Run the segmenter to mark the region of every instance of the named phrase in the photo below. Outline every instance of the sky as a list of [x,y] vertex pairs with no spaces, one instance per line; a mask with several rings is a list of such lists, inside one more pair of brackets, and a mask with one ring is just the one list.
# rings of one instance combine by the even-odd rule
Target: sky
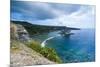
[[11,20],[24,21],[30,22],[30,23],[34,24],[47,25],[62,26],[72,27],[81,28],[95,28],[95,6],[93,5],[85,5],[75,4],[57,3],[45,3],[41,2],[25,1],[11,1],[11,10],[9,11],[11,11],[10,15],[11,13],[10,17],[11,15]]

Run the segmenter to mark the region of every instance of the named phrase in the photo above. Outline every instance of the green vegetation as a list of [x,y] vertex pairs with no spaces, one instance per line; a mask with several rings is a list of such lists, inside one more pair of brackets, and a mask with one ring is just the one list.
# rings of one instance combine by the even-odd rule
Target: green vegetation
[[64,26],[53,26],[39,25],[33,24],[23,21],[11,21],[12,23],[19,24],[23,26],[24,26],[24,27],[28,32],[30,35],[37,34],[47,33],[50,32],[54,31],[67,29],[68,30],[79,30],[79,28],[72,28]]
[[59,63],[61,63],[62,62],[60,58],[58,56],[54,49],[46,47],[41,47],[40,44],[34,41],[32,42],[26,44],[26,45],[36,51],[41,54],[45,57],[52,61]]
[[39,25],[33,24],[23,21],[11,21],[12,23],[19,24],[23,26],[24,26],[24,27],[28,32],[30,35],[37,34],[47,33],[50,32],[60,30],[66,29],[68,27],[62,26],[51,26]]
[[19,41],[15,40],[11,40],[10,49],[11,52],[14,53],[20,51],[20,45],[21,43]]
[[[58,56],[54,49],[46,47],[42,47],[41,48],[40,43],[37,42],[33,40],[30,42],[23,43],[26,44],[25,45],[39,53],[46,58],[52,61],[57,63],[61,63],[62,62],[60,58]],[[21,48],[20,44],[23,42],[21,42],[17,40],[12,40],[11,42],[11,46],[10,47],[12,52],[14,52],[20,50],[20,46]]]

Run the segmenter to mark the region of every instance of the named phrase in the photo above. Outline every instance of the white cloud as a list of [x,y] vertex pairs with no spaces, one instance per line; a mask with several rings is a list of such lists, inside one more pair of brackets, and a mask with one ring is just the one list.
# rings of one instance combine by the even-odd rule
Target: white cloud
[[37,21],[38,22],[40,23],[41,22],[41,24],[50,25],[60,25],[58,26],[62,25],[70,27],[74,27],[83,28],[94,28],[95,26],[95,7],[93,6],[86,6],[88,7],[84,6],[81,6],[80,10],[71,14],[67,15],[63,15],[65,14],[61,12],[61,14],[59,11],[59,17],[53,19],[49,19],[41,21],[41,20]]
[[22,21],[22,19],[29,22],[29,21],[35,23],[33,24],[38,24],[53,25],[60,25],[60,26],[62,25],[72,27],[88,28],[94,28],[95,24],[95,6],[83,5],[68,4],[64,4],[50,3],[33,2],[32,2],[16,2],[12,3],[12,10],[11,10],[13,15],[15,16],[12,16],[16,19],[17,17],[17,20],[21,19]]

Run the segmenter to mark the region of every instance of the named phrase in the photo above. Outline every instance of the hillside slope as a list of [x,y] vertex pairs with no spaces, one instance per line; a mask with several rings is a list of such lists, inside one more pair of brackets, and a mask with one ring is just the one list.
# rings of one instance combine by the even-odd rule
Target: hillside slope
[[[55,61],[59,60],[58,56],[56,55],[54,50],[50,49],[45,47],[45,48],[41,48],[40,44],[36,44],[37,42],[35,44],[33,39],[32,43],[33,41],[32,45],[31,43],[30,45],[31,42],[28,40],[30,40],[28,36],[27,37],[28,33],[22,25],[18,24],[11,23],[10,30],[11,31],[10,34],[11,35],[11,39],[10,44],[11,42],[10,47],[10,63],[12,67],[26,66],[29,65],[27,66],[37,65],[52,64],[56,64],[57,62]],[[41,49],[41,54],[40,52],[39,54],[40,51],[36,51],[39,49]],[[43,52],[42,50],[43,49]],[[50,52],[47,52],[48,51]],[[53,54],[55,55],[52,55]]]
[[16,41],[13,41],[12,43],[13,47],[12,45],[10,53],[11,53],[11,54],[10,58],[11,56],[10,60],[11,58],[11,66],[15,67],[16,66],[28,66],[26,65],[31,66],[29,65],[33,66],[31,65],[36,65],[40,64],[38,65],[45,64],[55,64],[55,62],[53,62],[45,58],[40,54],[33,50],[29,48],[22,43],[18,42],[16,44]]

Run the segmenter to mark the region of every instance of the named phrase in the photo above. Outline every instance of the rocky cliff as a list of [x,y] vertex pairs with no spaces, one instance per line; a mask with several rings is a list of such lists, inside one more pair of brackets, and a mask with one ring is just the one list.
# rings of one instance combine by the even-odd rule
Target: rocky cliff
[[11,39],[14,39],[22,41],[26,41],[30,40],[29,34],[28,33],[24,27],[22,25],[18,24],[11,23],[11,28],[10,26],[11,34]]
[[15,66],[20,67],[18,66],[22,66],[26,65],[24,66],[29,65],[27,66],[35,65],[40,64],[38,65],[45,64],[52,64],[56,63],[49,60],[43,56],[39,53],[38,53],[34,50],[33,50],[25,45],[25,44],[20,41],[28,41],[29,40],[29,36],[28,33],[22,25],[11,23],[11,27],[10,28],[11,32],[10,36],[11,34],[11,49],[10,47],[11,57],[10,55],[11,59],[10,57],[10,63],[12,67],[17,67]]

